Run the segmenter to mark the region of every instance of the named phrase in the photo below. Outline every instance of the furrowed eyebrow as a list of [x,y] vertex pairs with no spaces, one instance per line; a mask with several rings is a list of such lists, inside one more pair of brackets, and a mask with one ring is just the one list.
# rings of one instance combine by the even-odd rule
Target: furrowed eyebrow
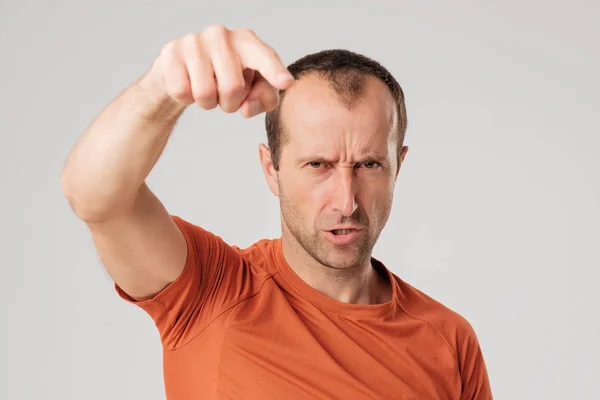
[[327,158],[321,155],[315,154],[316,155],[311,155],[302,157],[298,159],[298,163],[301,164],[305,164],[311,162],[327,162],[331,163],[336,161]]
[[366,153],[364,157],[365,160],[380,161],[385,161],[387,158],[387,154],[383,154],[372,152],[368,152],[370,153]]
[[[298,159],[297,164],[303,165],[312,162],[331,163],[335,163],[339,161],[324,156],[322,155],[316,154],[302,157]],[[377,162],[383,165],[387,164],[387,156],[372,152],[365,154],[362,158],[351,161],[354,163]]]

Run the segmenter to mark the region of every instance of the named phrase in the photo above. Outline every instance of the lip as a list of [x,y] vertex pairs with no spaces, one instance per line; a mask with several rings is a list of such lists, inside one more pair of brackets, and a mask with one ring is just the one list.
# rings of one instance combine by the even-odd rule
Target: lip
[[327,229],[328,231],[337,230],[341,230],[348,229],[357,230],[359,231],[363,229],[363,226],[357,225],[340,225],[338,226],[332,227],[331,229]]
[[353,229],[349,233],[341,235],[336,235],[331,231],[324,231],[325,235],[328,240],[335,245],[341,246],[351,244],[357,240],[360,236],[362,234],[362,230],[349,228],[343,228],[346,229]]

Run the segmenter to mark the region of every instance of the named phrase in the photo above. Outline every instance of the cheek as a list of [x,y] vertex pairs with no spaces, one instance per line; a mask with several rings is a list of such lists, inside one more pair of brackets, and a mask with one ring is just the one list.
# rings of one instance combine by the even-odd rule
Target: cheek
[[363,182],[360,188],[359,199],[360,204],[373,216],[378,215],[385,214],[391,203],[393,195],[393,185],[381,181],[377,182],[373,181],[374,182]]
[[322,209],[325,202],[326,197],[326,193],[321,187],[317,186],[304,186],[298,193],[298,198],[302,205],[302,209],[304,210],[306,217],[312,220],[318,215]]
[[304,217],[308,219],[314,219],[313,217],[318,214],[326,198],[326,191],[324,185],[319,185],[312,180],[301,176],[298,175],[294,176],[288,176],[284,183],[285,195],[286,200]]

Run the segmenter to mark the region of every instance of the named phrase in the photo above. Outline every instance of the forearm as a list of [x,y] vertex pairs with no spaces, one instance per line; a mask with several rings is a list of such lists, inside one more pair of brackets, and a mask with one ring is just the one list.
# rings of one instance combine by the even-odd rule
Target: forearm
[[96,118],[76,144],[68,158],[63,171],[62,182],[63,191],[77,215],[84,220],[101,220],[132,205],[140,188],[159,158],[166,145],[172,130],[185,107],[173,100],[162,91],[159,84],[154,82],[149,74],[128,88],[109,104]]

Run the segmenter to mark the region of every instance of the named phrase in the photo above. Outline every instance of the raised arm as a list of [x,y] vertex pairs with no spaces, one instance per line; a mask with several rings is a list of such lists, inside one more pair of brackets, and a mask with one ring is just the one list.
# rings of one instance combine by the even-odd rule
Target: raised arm
[[166,44],[147,73],[125,90],[100,113],[76,143],[64,166],[62,177],[63,191],[76,215],[89,227],[100,258],[116,284],[133,299],[139,301],[151,298],[177,279],[185,265],[187,251],[185,239],[169,213],[144,182],[162,153],[170,135],[180,116],[189,105],[195,104],[207,111],[218,106],[227,113],[239,111],[247,118],[272,109],[278,104],[278,89],[287,89],[294,80],[276,53],[249,30],[229,30],[221,26],[210,26],[200,33],[190,34]]

